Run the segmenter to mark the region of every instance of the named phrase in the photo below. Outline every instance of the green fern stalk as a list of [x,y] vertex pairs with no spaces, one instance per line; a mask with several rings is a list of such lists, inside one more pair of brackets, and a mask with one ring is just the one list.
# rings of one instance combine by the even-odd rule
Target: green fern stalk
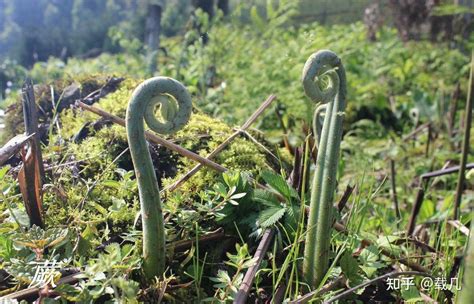
[[[309,219],[305,243],[304,261],[303,270],[307,283],[311,286],[316,287],[320,284],[328,268],[329,262],[329,250],[333,212],[333,200],[336,184],[336,174],[338,165],[340,145],[342,136],[342,126],[346,101],[346,81],[344,68],[338,56],[333,52],[326,50],[321,50],[309,57],[303,69],[303,84],[306,95],[314,102],[321,102],[320,108],[316,109],[313,128],[318,144],[318,152],[316,166],[316,170],[312,184]],[[318,117],[322,111],[325,111],[325,118],[321,131],[318,126]]]
[[[474,222],[471,220],[470,236],[467,247],[466,254],[464,260],[464,271],[462,288],[457,302],[459,304],[470,304],[474,303],[474,289],[471,288],[474,284],[474,235],[473,231],[474,227]],[[470,215],[474,215],[473,211]]]
[[[143,232],[143,268],[145,275],[148,279],[161,276],[165,269],[165,231],[159,191],[157,180],[145,137],[144,120],[153,131],[163,134],[170,134],[182,128],[188,121],[191,114],[192,106],[191,98],[185,87],[179,82],[171,78],[163,77],[154,77],[143,82],[134,91],[128,106],[126,117],[126,124],[128,141],[138,183]],[[155,110],[159,104],[162,118],[158,120],[155,116]]]

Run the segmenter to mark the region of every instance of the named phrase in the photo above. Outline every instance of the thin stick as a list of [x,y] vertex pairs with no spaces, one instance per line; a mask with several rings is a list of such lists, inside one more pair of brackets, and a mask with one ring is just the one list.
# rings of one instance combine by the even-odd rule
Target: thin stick
[[0,166],[4,164],[7,160],[19,151],[35,134],[34,132],[33,134],[29,135],[18,135],[9,140],[4,146],[0,148]]
[[[153,133],[146,131],[145,136],[150,142],[161,145],[188,158],[198,162],[219,172],[224,172],[228,170],[226,168],[214,162],[199,155],[180,146],[160,137]],[[109,113],[99,108],[91,106],[77,100],[76,105],[83,109],[87,110],[98,115],[108,119],[117,124],[125,127],[125,120],[119,117]]]
[[359,289],[370,285],[379,281],[386,280],[384,279],[396,277],[404,275],[415,275],[434,278],[433,276],[428,273],[424,272],[414,271],[409,271],[401,272],[395,271],[397,272],[391,272],[365,282],[359,285],[349,289],[339,294],[332,298],[327,301],[323,302],[323,304],[327,304],[332,303],[338,300],[340,300],[346,296],[351,294],[358,290]]
[[[416,225],[416,219],[419,212],[421,208],[423,201],[425,192],[425,188],[428,182],[431,178],[436,177],[442,176],[454,173],[460,171],[460,166],[454,166],[452,167],[422,174],[420,178],[418,189],[415,201],[413,205],[412,210],[407,228],[407,235],[412,235]],[[474,163],[466,164],[466,169],[470,169],[474,168]]]
[[[249,128],[252,123],[266,110],[277,97],[274,95],[270,95],[260,106],[241,127],[240,129],[236,131],[232,134],[209,154],[206,159],[212,159],[228,146],[234,139],[244,131]],[[188,180],[201,169],[202,165],[203,164],[199,164],[194,167],[178,180],[174,183],[161,191],[162,192],[169,191],[173,191],[176,189],[186,181]]]
[[338,212],[341,213],[348,201],[355,187],[350,185],[347,185],[347,186],[344,193],[340,199],[337,205]]
[[[384,248],[381,248],[380,251],[381,254],[386,256],[397,261],[402,264],[405,265],[414,270],[422,272],[430,272],[426,268],[414,262],[409,261],[408,259],[402,256],[393,254],[388,250]],[[349,233],[347,229],[343,224],[336,222],[333,224],[333,228],[337,231],[347,235]],[[360,242],[366,247],[374,244],[371,240],[364,239]]]
[[392,159],[390,159],[390,167],[391,179],[392,197],[394,204],[396,215],[396,216],[399,222],[401,219],[401,214],[398,202],[396,188],[396,180],[395,161]]
[[[0,298],[0,303],[3,303],[3,301],[8,300],[23,300],[33,296],[38,295],[41,290],[40,288],[36,287],[30,287],[10,294]],[[79,272],[62,278],[57,282],[57,285],[66,284],[73,284],[77,283],[80,279],[78,277],[83,273]]]
[[426,146],[425,151],[425,157],[427,157],[429,156],[430,144],[432,136],[433,130],[432,132],[432,128],[433,128],[431,124],[428,125],[428,130]]
[[285,295],[286,287],[286,282],[284,282],[282,281],[278,286],[272,298],[270,303],[275,304],[279,304],[283,302],[283,299]]
[[[199,237],[199,244],[202,244],[208,242],[213,242],[221,240],[227,237],[224,232],[225,231],[221,228],[220,228],[215,231],[204,235]],[[192,245],[196,243],[196,239],[191,239],[193,240],[182,240],[172,243],[168,244],[167,247],[168,249],[172,249],[176,252],[179,252],[184,251],[192,247]]]
[[410,243],[419,248],[424,252],[430,252],[435,253],[440,256],[443,256],[443,253],[437,251],[436,249],[429,245],[423,242],[413,238],[400,238],[400,239],[393,241],[392,244],[397,245],[406,244]]
[[283,120],[282,116],[280,115],[279,108],[279,103],[277,103],[276,109],[275,113],[281,125],[281,127],[283,131],[283,142],[285,147],[289,152],[291,155],[294,152],[290,145],[288,141],[288,131]]
[[407,229],[407,235],[410,236],[413,234],[414,229],[416,225],[416,219],[422,205],[424,197],[424,192],[425,194],[424,188],[425,184],[423,179],[420,180],[420,185],[418,186],[418,190],[416,196],[415,201],[413,205]]
[[23,112],[25,131],[25,135],[34,135],[30,140],[29,144],[22,154],[23,164],[18,175],[18,180],[25,207],[29,217],[31,226],[36,225],[44,229],[42,199],[43,195],[42,191],[42,187],[44,180],[44,168],[40,144],[40,139],[38,131],[38,119],[37,106],[35,100],[33,84],[30,79],[26,79],[21,91]]
[[458,103],[461,91],[460,86],[460,82],[458,82],[450,100],[450,105],[448,115],[448,123],[447,125],[449,138],[453,138],[454,134],[454,124],[456,116],[457,108]]
[[44,179],[44,167],[41,150],[40,143],[40,136],[38,132],[38,119],[37,106],[35,100],[34,90],[33,83],[31,79],[27,78],[21,90],[24,115],[25,131],[26,135],[30,135],[35,134],[32,139],[30,144],[32,151],[32,153],[36,154],[41,181],[45,180]]
[[457,229],[462,233],[467,236],[469,236],[471,230],[464,225],[458,220],[448,220],[447,223],[453,227]]
[[251,288],[257,272],[268,248],[272,240],[275,233],[273,229],[267,229],[264,233],[257,249],[254,256],[255,264],[250,267],[247,271],[234,301],[234,304],[242,304],[246,303],[249,292]]
[[468,94],[466,106],[464,133],[462,152],[457,185],[453,218],[455,220],[459,219],[460,213],[460,209],[462,194],[464,188],[465,178],[465,174],[468,152],[469,154],[470,138],[470,131],[472,123],[472,111],[474,95],[474,53],[472,53],[471,60],[471,66],[470,73]]
[[[459,171],[460,170],[460,166],[454,166],[448,168],[434,171],[422,174],[420,177],[420,178],[425,179],[429,179],[429,178],[442,176],[454,173]],[[473,169],[474,167],[474,163],[470,163],[466,165],[466,169]]]
[[248,132],[245,130],[240,129],[235,129],[235,131],[240,131],[244,137],[245,137],[251,141],[260,149],[265,153],[271,157],[277,162],[281,161],[280,160],[279,158],[266,147],[255,138]]
[[405,141],[412,138],[416,137],[416,135],[422,131],[430,125],[430,123],[428,122],[421,125],[414,130],[410,133],[402,138],[403,141]]
[[346,281],[344,277],[340,276],[336,280],[329,283],[325,285],[321,288],[304,295],[300,298],[294,301],[287,302],[290,304],[303,304],[307,303],[316,297],[320,296],[328,292],[341,288],[345,287],[345,285]]

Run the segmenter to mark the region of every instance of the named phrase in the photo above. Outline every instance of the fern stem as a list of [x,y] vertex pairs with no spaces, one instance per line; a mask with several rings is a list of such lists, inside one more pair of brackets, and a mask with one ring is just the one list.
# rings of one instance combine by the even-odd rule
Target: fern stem
[[[159,189],[151,157],[145,137],[144,120],[153,131],[163,134],[169,134],[177,131],[187,123],[191,114],[192,106],[191,98],[185,87],[176,80],[165,77],[154,77],[143,82],[134,91],[127,109],[126,120],[127,136],[138,185],[141,210],[143,233],[143,270],[147,279],[161,276],[165,269],[165,231]],[[162,120],[158,120],[155,116],[155,108],[160,105]]]
[[[464,260],[464,267],[463,282],[462,286],[464,287],[461,291],[457,303],[462,304],[469,304],[474,303],[474,289],[471,289],[474,283],[474,232],[473,234],[474,224],[472,220],[471,221],[470,235],[466,249],[466,254]],[[474,215],[473,211],[470,215]]]
[[[336,176],[339,159],[339,152],[342,133],[342,125],[345,107],[346,85],[345,72],[339,57],[331,51],[322,50],[309,57],[304,67],[303,74],[303,84],[306,94],[312,101],[324,103],[326,113],[320,134],[314,134],[319,137],[317,161],[311,192],[310,211],[305,246],[303,271],[308,284],[315,287],[320,284],[328,268],[329,262],[329,249],[331,234],[331,228],[333,212],[333,200],[336,184]],[[324,88],[322,82],[325,76],[329,81]],[[312,127],[319,133],[318,126]],[[320,112],[322,108],[318,108],[315,112]]]

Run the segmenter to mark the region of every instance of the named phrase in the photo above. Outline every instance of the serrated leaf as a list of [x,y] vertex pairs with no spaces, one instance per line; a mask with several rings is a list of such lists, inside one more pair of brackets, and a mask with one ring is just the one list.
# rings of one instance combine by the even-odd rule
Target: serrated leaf
[[286,209],[284,206],[279,206],[275,207],[271,207],[266,209],[261,212],[259,216],[259,220],[258,220],[261,227],[265,228],[269,227],[273,225],[285,215]]
[[12,238],[15,244],[26,247],[34,249],[43,249],[47,247],[53,247],[57,245],[63,241],[66,237],[68,233],[68,229],[53,228],[45,231],[38,226],[34,225],[28,232],[24,233],[16,233]]
[[357,260],[354,258],[350,252],[345,252],[341,257],[339,262],[342,271],[349,280],[351,286],[354,286],[362,282],[362,278],[359,274],[359,268]]
[[359,260],[364,264],[367,262],[373,262],[378,260],[378,250],[376,246],[372,245],[369,246],[363,249],[359,256]]
[[262,172],[261,176],[268,185],[273,189],[285,197],[289,199],[289,198],[293,197],[297,198],[298,196],[297,191],[292,188],[288,185],[288,183],[284,180],[282,176],[275,174],[272,172],[267,170],[267,171]]
[[15,259],[11,259],[11,265],[5,267],[8,273],[14,277],[14,278],[20,282],[29,284],[30,283],[31,283],[35,275],[36,271],[36,269],[24,261]]
[[59,284],[61,285],[56,286],[54,290],[55,292],[59,294],[61,298],[70,301],[75,301],[79,300],[75,297],[80,293],[80,290],[77,289],[71,285],[67,284]]
[[274,194],[268,191],[261,189],[255,189],[253,193],[253,200],[262,204],[266,206],[271,207],[279,206],[281,204],[280,203],[277,199]]

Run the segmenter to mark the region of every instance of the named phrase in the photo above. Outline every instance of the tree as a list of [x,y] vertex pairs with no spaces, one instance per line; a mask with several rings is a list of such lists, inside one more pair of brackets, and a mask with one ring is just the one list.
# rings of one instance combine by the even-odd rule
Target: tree
[[149,62],[148,67],[150,75],[153,75],[157,68],[157,58],[158,52],[160,45],[161,23],[162,13],[162,5],[157,3],[149,3],[148,5],[145,29],[145,44],[147,49],[147,53],[148,61]]

